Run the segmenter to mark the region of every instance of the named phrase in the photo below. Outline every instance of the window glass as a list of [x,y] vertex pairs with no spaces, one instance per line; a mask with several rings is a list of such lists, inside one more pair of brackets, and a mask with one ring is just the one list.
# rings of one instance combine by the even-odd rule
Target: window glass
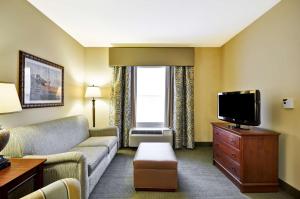
[[138,67],[136,75],[136,122],[138,127],[163,127],[165,122],[166,90],[166,67]]

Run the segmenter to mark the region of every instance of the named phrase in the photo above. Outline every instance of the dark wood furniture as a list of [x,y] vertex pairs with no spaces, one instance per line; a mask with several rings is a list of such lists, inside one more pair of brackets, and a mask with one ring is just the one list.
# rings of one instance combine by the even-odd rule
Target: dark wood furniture
[[228,123],[212,123],[213,127],[213,163],[239,188],[241,192],[274,192],[278,191],[278,141],[279,133],[274,132],[267,130],[253,127],[249,130],[244,130],[230,127]]
[[7,199],[8,197],[8,193],[12,191],[22,184],[28,180],[32,178],[34,179],[34,191],[43,187],[43,165],[46,160],[47,159],[27,159],[15,158],[11,158],[10,160],[11,164],[12,165],[4,169],[0,170],[0,198],[3,199]]

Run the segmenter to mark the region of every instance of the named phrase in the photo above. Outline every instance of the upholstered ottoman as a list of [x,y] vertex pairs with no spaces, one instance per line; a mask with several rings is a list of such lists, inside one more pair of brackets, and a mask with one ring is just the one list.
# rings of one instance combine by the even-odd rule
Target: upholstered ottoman
[[134,173],[134,186],[136,190],[151,190],[172,191],[176,191],[177,187],[177,160],[174,151],[169,143],[141,143],[138,148],[135,156],[133,161]]

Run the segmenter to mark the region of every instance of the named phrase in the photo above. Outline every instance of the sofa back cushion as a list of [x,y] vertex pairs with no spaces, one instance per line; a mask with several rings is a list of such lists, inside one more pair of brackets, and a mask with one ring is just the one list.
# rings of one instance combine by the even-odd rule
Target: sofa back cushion
[[66,152],[89,137],[88,124],[87,119],[83,116],[74,116],[51,121],[36,124],[27,126],[14,128],[10,130],[10,139],[8,144],[2,152],[5,155],[13,157],[21,157],[27,155],[45,155]]

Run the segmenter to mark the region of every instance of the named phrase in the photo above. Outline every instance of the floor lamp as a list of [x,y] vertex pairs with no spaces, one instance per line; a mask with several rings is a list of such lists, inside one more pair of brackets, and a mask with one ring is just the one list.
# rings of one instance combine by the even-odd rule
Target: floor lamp
[[[14,112],[18,112],[22,110],[18,95],[14,84],[12,83],[0,83],[0,114],[5,114]],[[4,129],[3,129],[0,124],[0,152],[5,147],[9,140],[10,135],[8,130]],[[0,155],[0,169],[4,168],[10,165],[10,161],[2,156],[4,155]]]
[[88,98],[92,98],[92,113],[93,123],[93,127],[95,127],[95,98],[97,98],[101,97],[101,92],[100,87],[99,87],[92,85],[93,86],[88,86],[86,89],[85,97]]

